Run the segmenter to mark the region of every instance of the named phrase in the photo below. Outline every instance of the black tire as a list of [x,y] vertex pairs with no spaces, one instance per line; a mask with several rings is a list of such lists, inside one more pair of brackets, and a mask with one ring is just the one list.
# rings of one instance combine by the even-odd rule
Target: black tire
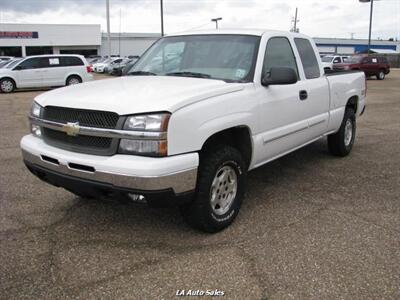
[[[343,120],[341,125],[339,131],[335,133],[328,136],[328,147],[331,154],[342,157],[347,156],[351,151],[355,140],[356,130],[356,122],[355,113],[352,108],[346,108]],[[351,123],[351,138],[346,144],[346,124]]]
[[384,80],[385,78],[385,74],[384,70],[380,70],[378,74],[376,76],[378,80]]
[[[209,233],[214,233],[222,230],[231,224],[237,215],[240,209],[245,190],[247,173],[246,165],[239,151],[232,147],[227,146],[205,154],[201,160],[198,175],[196,193],[194,200],[190,203],[180,207],[181,213],[186,222],[193,227]],[[211,203],[212,185],[217,175],[217,170],[220,174],[222,168],[235,171],[237,184],[236,194],[232,193],[232,201],[230,205],[226,206],[227,211],[225,213],[222,208],[217,205],[213,208]],[[218,189],[222,184],[221,191],[226,191],[226,183],[228,180],[228,186],[231,179],[226,179],[225,183],[219,182]],[[217,209],[222,209],[219,213],[214,212]]]
[[80,76],[76,75],[72,75],[67,78],[66,83],[67,86],[76,84],[81,83],[82,83],[82,80]]
[[5,93],[10,93],[14,91],[16,87],[16,85],[13,79],[9,78],[4,78],[0,80],[0,92]]

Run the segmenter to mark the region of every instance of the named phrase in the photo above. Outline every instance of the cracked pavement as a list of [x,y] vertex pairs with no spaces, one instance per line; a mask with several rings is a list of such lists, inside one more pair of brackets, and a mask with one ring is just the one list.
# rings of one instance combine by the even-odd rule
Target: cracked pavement
[[356,143],[350,156],[343,158],[332,157],[328,153],[325,140],[319,141],[249,173],[248,191],[238,218],[226,231],[212,235],[197,232],[184,224],[177,210],[173,208],[153,209],[143,205],[122,203],[114,201],[80,199],[64,190],[47,185],[29,173],[23,164],[18,144],[21,137],[28,132],[27,112],[34,96],[44,91],[27,91],[0,95],[0,254],[0,299],[172,299],[178,289],[221,290],[228,299],[400,299],[400,70],[393,70],[384,81],[368,80],[367,109],[358,122]]

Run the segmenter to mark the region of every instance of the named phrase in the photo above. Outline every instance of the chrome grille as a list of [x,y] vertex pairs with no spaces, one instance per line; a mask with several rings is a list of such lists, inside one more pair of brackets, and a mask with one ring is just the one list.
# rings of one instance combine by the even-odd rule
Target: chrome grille
[[111,112],[100,111],[90,110],[74,109],[61,107],[48,106],[44,108],[43,118],[47,120],[59,122],[63,123],[72,122],[78,122],[82,126],[86,126],[93,127],[114,129],[116,126],[119,119],[119,115],[115,113]]
[[[42,134],[45,141],[49,144],[65,150],[96,155],[112,155],[116,153],[118,143],[118,139],[83,135],[71,136],[63,132],[47,128],[42,128]],[[43,115],[43,119],[61,123],[78,122],[81,127],[82,126],[111,129],[119,129],[120,125],[119,122],[120,118],[118,114],[111,112],[89,110],[65,108],[61,107],[48,106],[44,108]]]

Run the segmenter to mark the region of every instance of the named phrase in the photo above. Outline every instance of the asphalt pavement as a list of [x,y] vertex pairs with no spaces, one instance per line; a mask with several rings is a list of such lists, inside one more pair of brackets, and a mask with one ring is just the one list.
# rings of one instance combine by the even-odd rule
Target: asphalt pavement
[[368,80],[367,107],[365,114],[358,120],[356,143],[351,154],[345,158],[332,157],[327,151],[326,140],[321,140],[251,172],[249,178],[247,195],[238,218],[227,230],[213,235],[201,233],[188,227],[174,208],[153,209],[143,205],[124,203],[114,201],[81,199],[62,189],[45,184],[30,174],[23,164],[19,147],[20,138],[28,132],[27,113],[34,97],[44,91],[22,91],[0,96],[0,299],[172,299],[182,290],[196,294],[198,290],[224,294],[223,299],[400,299],[400,70],[393,70],[384,81]]

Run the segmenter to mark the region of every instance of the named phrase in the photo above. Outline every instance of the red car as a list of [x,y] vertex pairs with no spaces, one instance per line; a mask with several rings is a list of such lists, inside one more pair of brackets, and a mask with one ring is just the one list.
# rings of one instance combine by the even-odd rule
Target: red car
[[333,65],[334,70],[363,70],[366,76],[376,76],[378,80],[383,80],[388,73],[389,75],[390,69],[390,65],[385,57],[377,56],[354,56],[348,59],[347,59],[345,63],[337,64]]

